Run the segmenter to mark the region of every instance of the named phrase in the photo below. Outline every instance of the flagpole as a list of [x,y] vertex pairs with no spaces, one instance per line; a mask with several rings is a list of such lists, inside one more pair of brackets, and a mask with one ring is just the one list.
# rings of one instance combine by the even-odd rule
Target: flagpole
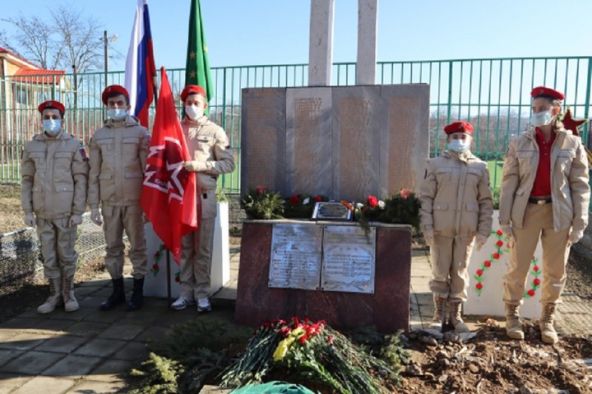
[[170,308],[171,302],[171,278],[170,257],[170,253],[168,249],[167,250],[166,256],[167,274],[167,294],[168,304]]

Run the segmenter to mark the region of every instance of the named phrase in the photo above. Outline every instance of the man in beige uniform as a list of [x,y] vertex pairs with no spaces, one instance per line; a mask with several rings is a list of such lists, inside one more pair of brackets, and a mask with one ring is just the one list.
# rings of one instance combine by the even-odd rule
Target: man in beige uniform
[[197,172],[197,178],[201,193],[201,223],[198,231],[187,235],[182,239],[181,271],[180,275],[181,287],[180,297],[170,306],[175,309],[181,310],[197,301],[197,312],[207,312],[211,310],[209,299],[210,276],[215,219],[217,214],[216,197],[217,179],[219,175],[232,172],[235,167],[233,155],[229,148],[229,142],[225,132],[221,127],[212,122],[204,115],[204,111],[207,106],[206,91],[201,87],[196,85],[187,85],[181,94],[184,105],[186,115],[182,122],[183,131],[187,142],[189,152],[193,159],[184,163],[184,167],[189,171]]
[[571,244],[578,242],[582,237],[588,222],[588,212],[590,196],[588,165],[586,153],[580,138],[564,128],[558,117],[561,111],[562,93],[539,85],[531,91],[532,111],[531,124],[528,130],[510,143],[504,164],[499,219],[503,231],[512,236],[510,262],[504,280],[504,300],[506,304],[506,331],[508,336],[514,339],[523,339],[524,335],[519,318],[518,308],[522,301],[527,275],[539,238],[543,241],[543,277],[541,301],[543,308],[540,324],[542,342],[553,344],[559,340],[553,325],[554,313],[566,280],[566,268]]
[[75,247],[77,235],[77,227],[82,221],[81,215],[85,212],[88,165],[85,151],[80,141],[63,130],[63,117],[66,109],[59,101],[47,101],[38,106],[38,110],[42,115],[43,133],[37,134],[26,145],[22,155],[21,170],[22,175],[21,190],[22,207],[25,213],[24,221],[27,226],[36,227],[43,257],[44,273],[50,284],[50,297],[37,309],[39,313],[51,313],[63,299],[65,311],[70,312],[79,309],[73,287],[77,258]]
[[[109,298],[101,304],[100,310],[109,310],[125,302],[125,296],[123,276],[124,248],[122,237],[125,229],[131,247],[129,255],[133,268],[134,283],[132,296],[128,303],[128,310],[135,310],[141,308],[143,303],[143,285],[147,262],[143,214],[139,203],[149,142],[149,135],[146,128],[138,124],[137,120],[128,114],[130,108],[128,91],[120,85],[110,85],[103,91],[102,100],[107,107],[107,118],[103,128],[96,130],[90,142],[90,167],[88,201],[91,211],[91,218],[98,226],[104,221],[104,232],[107,246],[106,251],[105,264],[112,279],[113,291]],[[98,209],[101,202],[101,213]]]
[[446,318],[445,305],[448,300],[448,319],[458,333],[469,331],[462,319],[461,305],[467,298],[468,276],[467,267],[475,240],[479,249],[484,245],[491,232],[493,208],[492,196],[489,187],[489,175],[486,163],[474,156],[470,151],[473,127],[469,122],[459,121],[446,126],[444,130],[448,136],[448,149],[439,157],[429,160],[425,178],[420,189],[421,213],[421,227],[425,238],[430,247],[432,262],[432,278],[430,285],[434,298],[434,309],[433,328],[440,328]]

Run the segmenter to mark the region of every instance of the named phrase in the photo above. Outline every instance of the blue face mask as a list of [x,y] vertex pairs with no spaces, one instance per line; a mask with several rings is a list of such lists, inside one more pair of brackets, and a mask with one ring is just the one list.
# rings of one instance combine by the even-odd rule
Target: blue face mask
[[115,120],[120,120],[124,119],[127,115],[127,110],[122,108],[110,108],[107,110],[107,114],[108,118]]
[[43,122],[43,129],[45,133],[51,136],[56,136],[61,130],[61,120],[59,119],[44,119]]
[[466,151],[469,150],[470,146],[470,142],[461,140],[459,139],[454,139],[447,144],[448,149],[454,152],[461,153]]
[[531,124],[536,127],[538,127],[550,124],[552,119],[552,115],[551,115],[550,111],[542,111],[537,113],[533,113],[531,117]]

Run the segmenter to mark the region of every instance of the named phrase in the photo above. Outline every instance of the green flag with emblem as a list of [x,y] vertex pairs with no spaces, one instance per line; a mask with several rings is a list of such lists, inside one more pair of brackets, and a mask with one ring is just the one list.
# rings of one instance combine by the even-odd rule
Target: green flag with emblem
[[201,14],[200,0],[191,0],[191,8],[189,22],[189,29],[186,68],[186,74],[185,85],[193,84],[202,86],[206,90],[208,102],[214,96],[214,86],[211,75],[210,67],[208,59],[208,51],[205,38],[204,27]]

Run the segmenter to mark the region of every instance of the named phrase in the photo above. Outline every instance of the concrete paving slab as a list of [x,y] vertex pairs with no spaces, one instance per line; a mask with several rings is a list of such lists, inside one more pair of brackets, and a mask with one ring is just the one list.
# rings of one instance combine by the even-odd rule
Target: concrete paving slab
[[89,337],[82,337],[69,335],[61,336],[47,340],[37,347],[36,350],[43,351],[58,353],[62,353],[67,354],[72,352],[81,346],[85,343],[89,341]]
[[126,341],[123,341],[111,339],[105,339],[95,338],[88,342],[84,345],[77,349],[73,354],[80,355],[84,355],[96,357],[107,357],[111,355],[123,347],[126,343]]
[[73,324],[68,331],[71,335],[84,336],[95,336],[108,328],[111,324],[105,323],[89,322],[84,321]]
[[19,357],[0,367],[0,371],[4,372],[25,374],[28,375],[37,375],[64,357],[63,354],[43,352],[33,351],[28,351]]
[[144,361],[148,356],[149,351],[147,345],[141,342],[129,342],[122,348],[112,356],[113,359],[128,360],[135,360]]
[[87,379],[90,379],[94,381],[109,382],[114,382],[121,381],[123,377],[127,376],[130,369],[139,365],[139,363],[131,360],[113,360],[109,359],[100,364],[87,375]]
[[30,376],[24,376],[17,374],[0,373],[0,394],[7,394],[12,392],[17,388],[23,385],[34,377]]
[[27,382],[13,393],[14,394],[48,393],[62,393],[75,385],[75,381],[71,379],[61,379],[50,377],[39,376],[32,379]]
[[109,338],[123,340],[131,340],[138,336],[145,328],[145,326],[137,324],[126,324],[121,322],[117,322],[109,326],[106,330],[99,334],[99,338]]
[[76,385],[71,388],[67,391],[67,394],[82,394],[115,393],[120,392],[124,389],[126,385],[124,381],[105,382],[83,379],[75,384]]
[[44,333],[24,332],[20,331],[22,332],[12,337],[7,341],[0,343],[0,348],[8,349],[23,350],[28,350],[33,348],[37,346],[46,340],[55,337],[56,335],[52,333],[48,332]]
[[71,354],[62,359],[52,366],[42,372],[42,375],[49,376],[78,378],[87,374],[103,360],[101,357],[81,356]]
[[15,358],[18,357],[24,353],[24,351],[17,350],[11,349],[0,349],[0,366],[5,364]]

